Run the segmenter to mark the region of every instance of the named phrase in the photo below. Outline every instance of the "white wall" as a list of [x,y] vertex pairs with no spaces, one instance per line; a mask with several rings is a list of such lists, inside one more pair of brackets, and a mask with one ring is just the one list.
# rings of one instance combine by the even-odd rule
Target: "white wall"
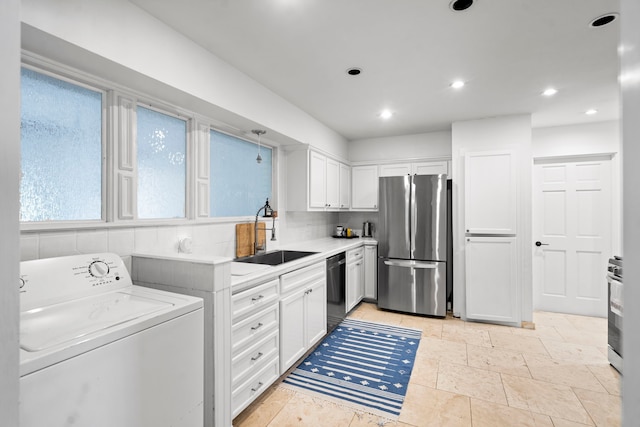
[[[38,41],[44,52],[36,52],[55,60],[65,58],[72,60],[84,57],[85,50],[96,55],[92,60],[105,59],[139,73],[139,77],[150,78],[179,90],[183,95],[198,98],[244,118],[247,122],[247,131],[251,130],[251,123],[256,123],[293,140],[309,144],[346,159],[347,153],[346,140],[341,136],[298,108],[126,0],[23,0],[22,5],[22,22],[49,35],[43,40]],[[76,53],[56,50],[64,45],[55,42],[57,37],[76,47]],[[88,61],[85,65],[90,71],[96,67]],[[156,97],[162,99],[162,94],[154,93]]]
[[352,162],[400,160],[406,159],[427,158],[451,158],[451,131],[444,131],[419,134],[390,137],[353,140],[348,143],[348,159]]
[[570,156],[594,154],[618,153],[620,149],[620,121],[606,121],[587,124],[560,126],[541,128],[534,128],[532,134],[532,153],[534,158],[560,156]]
[[18,426],[18,401],[19,355],[18,351],[19,309],[18,279],[19,275],[19,228],[18,219],[19,207],[18,182],[20,171],[20,78],[19,74],[20,56],[20,0],[3,0],[0,4],[0,56],[2,63],[0,70],[0,127],[2,131],[2,138],[0,142],[0,311],[0,423],[4,426]]
[[466,301],[465,294],[465,266],[464,249],[465,245],[464,222],[464,156],[466,152],[505,149],[515,150],[519,161],[518,173],[517,230],[518,281],[521,303],[521,321],[532,321],[532,292],[531,267],[532,263],[531,242],[531,182],[532,168],[531,145],[531,115],[515,115],[503,117],[452,123],[452,163],[453,197],[454,207],[453,211],[454,279],[454,312],[464,318]]
[[624,232],[624,284],[623,358],[624,372],[622,379],[623,411],[622,415],[624,427],[637,426],[640,419],[640,366],[637,362],[640,358],[640,304],[636,308],[636,301],[640,302],[640,218],[640,96],[640,33],[637,26],[640,21],[640,3],[636,0],[621,0],[621,7],[621,44],[623,48],[621,73],[623,129],[622,134],[624,158],[623,162]]

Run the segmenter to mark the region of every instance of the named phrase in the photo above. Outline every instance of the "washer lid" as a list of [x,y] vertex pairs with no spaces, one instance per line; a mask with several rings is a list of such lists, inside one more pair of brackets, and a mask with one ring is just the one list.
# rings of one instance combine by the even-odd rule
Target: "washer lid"
[[83,337],[121,324],[151,313],[165,309],[175,304],[143,297],[125,292],[110,292],[84,298],[51,305],[22,312],[20,318],[20,345],[22,349],[31,352],[41,351],[60,344],[73,341]]

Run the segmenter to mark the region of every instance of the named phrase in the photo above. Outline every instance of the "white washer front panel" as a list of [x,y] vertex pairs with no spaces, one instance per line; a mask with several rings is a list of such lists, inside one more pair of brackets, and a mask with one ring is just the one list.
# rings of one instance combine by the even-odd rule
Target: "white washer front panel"
[[21,377],[20,382],[20,427],[67,426],[122,427],[203,427],[203,310],[199,309],[48,367]]

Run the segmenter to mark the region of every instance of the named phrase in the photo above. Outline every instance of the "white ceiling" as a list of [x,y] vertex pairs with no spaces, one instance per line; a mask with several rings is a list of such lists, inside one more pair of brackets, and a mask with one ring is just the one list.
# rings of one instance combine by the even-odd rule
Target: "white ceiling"
[[[311,115],[349,140],[447,130],[452,122],[512,114],[531,113],[534,127],[612,120],[619,118],[618,66],[619,19],[602,28],[591,28],[588,24],[599,15],[619,11],[619,0],[477,0],[467,11],[453,12],[448,0],[216,0],[130,0],[137,5]],[[464,79],[468,84],[460,91],[448,87],[453,79]],[[395,112],[391,119],[384,121],[376,116],[385,107]],[[548,86],[558,88],[558,94],[549,98],[539,95]],[[349,67],[362,67],[362,75],[355,77],[345,74]],[[590,107],[599,110],[593,117],[584,114]]]

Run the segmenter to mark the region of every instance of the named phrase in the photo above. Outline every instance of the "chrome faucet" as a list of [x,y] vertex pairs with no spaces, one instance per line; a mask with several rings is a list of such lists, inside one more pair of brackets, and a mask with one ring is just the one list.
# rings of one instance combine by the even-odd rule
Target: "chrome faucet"
[[276,241],[276,234],[275,219],[277,215],[273,213],[275,212],[271,208],[267,198],[267,200],[264,206],[260,207],[256,213],[254,227],[254,254],[262,253],[266,252],[266,241],[261,245],[259,244],[258,239],[258,233],[259,229],[258,225],[259,215],[260,211],[265,210],[265,216],[272,216],[272,227],[270,228],[264,227],[264,230],[271,230],[271,241]]

